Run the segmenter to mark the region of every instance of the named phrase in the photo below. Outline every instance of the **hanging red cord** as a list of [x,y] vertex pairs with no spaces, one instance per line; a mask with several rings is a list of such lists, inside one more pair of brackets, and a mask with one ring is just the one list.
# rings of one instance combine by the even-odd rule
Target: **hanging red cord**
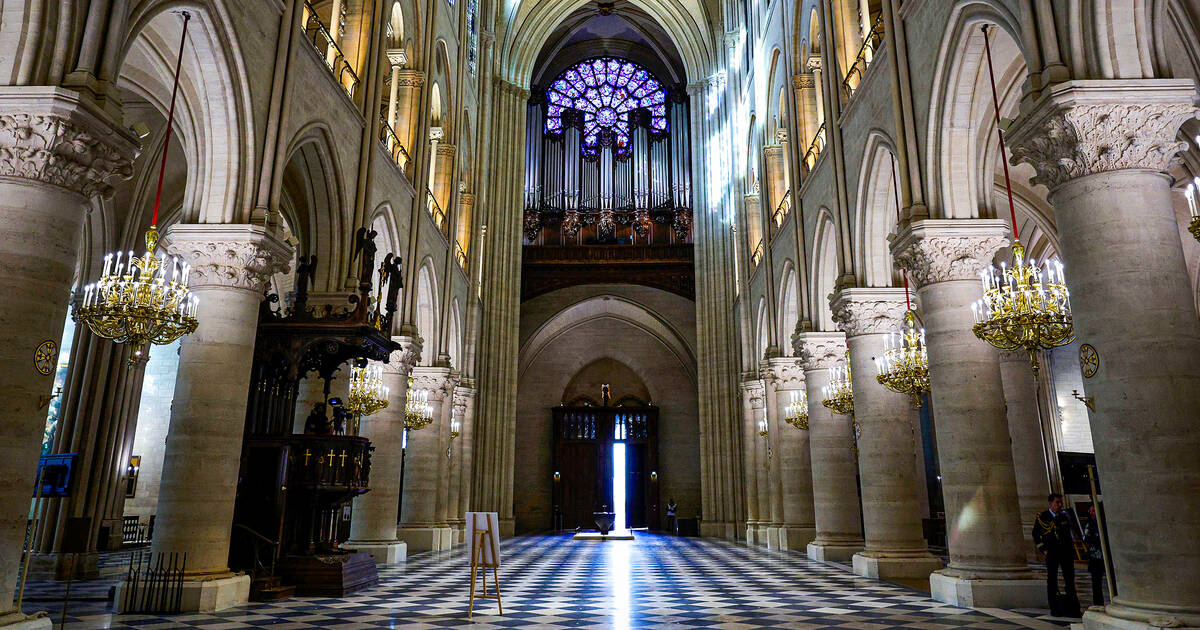
[[162,157],[161,161],[151,225],[152,228],[156,226],[159,212],[170,138],[173,124],[173,118],[179,82],[180,71],[190,15],[189,13],[183,11],[183,26],[176,66],[174,73],[172,92],[163,143]]
[[997,93],[994,76],[994,71],[988,32],[990,24],[981,27],[984,37],[985,48],[996,124],[1002,161],[1005,184],[1012,225],[1014,240],[1019,239],[1015,209],[1011,188],[1007,156],[1003,131],[1000,126],[1001,120]]

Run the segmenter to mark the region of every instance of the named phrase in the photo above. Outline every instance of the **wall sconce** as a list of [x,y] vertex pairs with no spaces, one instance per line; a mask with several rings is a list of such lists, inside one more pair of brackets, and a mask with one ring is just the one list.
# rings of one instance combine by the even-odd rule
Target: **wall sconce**
[[461,433],[461,422],[453,418],[450,423],[450,428],[449,435],[451,441],[459,437]]
[[650,474],[650,479],[653,483],[658,481],[658,475],[656,471],[652,471]]
[[140,468],[141,456],[130,456],[126,471],[126,498],[135,498],[137,481]]
[[768,438],[769,432],[767,420],[764,418],[758,421],[758,433],[760,437],[764,438]]
[[561,481],[561,477],[560,473],[556,471],[556,472],[553,473],[553,481],[557,483]]

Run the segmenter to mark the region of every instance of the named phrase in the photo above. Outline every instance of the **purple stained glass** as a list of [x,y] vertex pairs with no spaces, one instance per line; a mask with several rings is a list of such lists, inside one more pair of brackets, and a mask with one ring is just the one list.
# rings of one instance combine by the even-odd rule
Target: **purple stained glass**
[[562,113],[563,107],[578,110],[583,117],[583,153],[592,157],[598,154],[601,143],[614,145],[618,153],[626,154],[631,150],[630,113],[638,109],[650,109],[650,130],[659,134],[668,130],[664,104],[667,96],[661,85],[648,71],[634,63],[623,59],[606,57],[583,61],[565,71],[552,83],[547,96],[548,102],[546,128],[547,133],[559,133],[563,130]]

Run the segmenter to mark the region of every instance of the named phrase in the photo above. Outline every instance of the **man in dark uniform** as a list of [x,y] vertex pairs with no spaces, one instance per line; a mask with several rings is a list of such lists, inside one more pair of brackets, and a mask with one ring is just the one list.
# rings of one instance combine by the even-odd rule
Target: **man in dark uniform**
[[[1074,578],[1074,558],[1073,529],[1070,513],[1065,509],[1062,494],[1053,493],[1048,496],[1049,509],[1037,515],[1033,523],[1032,537],[1039,551],[1044,554],[1047,572],[1047,597],[1052,616],[1061,617],[1079,617],[1081,613]],[[1061,569],[1065,586],[1066,595],[1059,595],[1057,587],[1057,577]]]

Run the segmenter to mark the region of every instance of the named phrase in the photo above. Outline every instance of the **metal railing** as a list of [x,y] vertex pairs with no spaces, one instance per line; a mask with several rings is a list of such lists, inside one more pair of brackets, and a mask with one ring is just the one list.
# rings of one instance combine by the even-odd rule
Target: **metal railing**
[[380,119],[380,135],[379,139],[381,143],[402,172],[408,173],[408,166],[411,162],[411,157],[399,139],[393,128],[387,123],[386,119]]
[[752,266],[757,266],[761,261],[763,257],[764,249],[763,240],[760,239],[758,243],[750,257],[751,262]]
[[847,100],[851,98],[861,81],[867,68],[873,60],[879,47],[883,43],[884,29],[882,13],[874,22],[855,59],[848,69],[842,84],[844,96]]
[[325,62],[335,78],[352,98],[359,82],[359,78],[343,54],[335,39],[310,2],[305,0],[304,5],[304,28],[306,37],[313,46],[324,58]]
[[814,166],[826,143],[826,124],[823,122],[814,135],[812,140],[802,161],[807,170],[811,170]]
[[433,193],[426,187],[427,207],[435,222],[439,228],[443,228],[445,221],[445,215]]
[[459,265],[463,270],[467,270],[468,266],[468,261],[467,256],[460,244],[456,242],[454,245],[454,255]]
[[784,219],[790,210],[792,193],[789,189],[778,204],[771,217],[772,221],[777,228],[781,226]]
[[181,608],[183,579],[186,569],[187,553],[154,553],[147,551],[134,553],[131,557],[125,580],[125,588],[123,592],[122,613],[179,613]]

